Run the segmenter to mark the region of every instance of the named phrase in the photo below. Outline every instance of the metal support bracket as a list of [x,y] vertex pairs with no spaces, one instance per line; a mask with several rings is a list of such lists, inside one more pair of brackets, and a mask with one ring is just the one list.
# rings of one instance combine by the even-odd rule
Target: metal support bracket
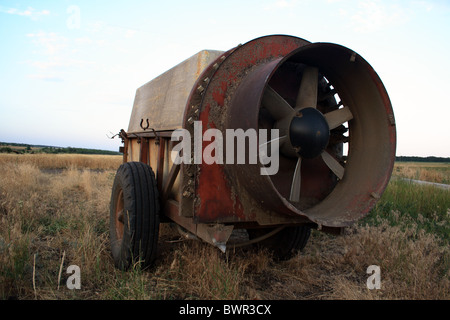
[[197,236],[203,240],[215,246],[219,249],[224,253],[225,253],[227,247],[226,245],[229,238],[230,237],[234,227],[233,225],[213,224],[215,225],[203,224],[197,224]]

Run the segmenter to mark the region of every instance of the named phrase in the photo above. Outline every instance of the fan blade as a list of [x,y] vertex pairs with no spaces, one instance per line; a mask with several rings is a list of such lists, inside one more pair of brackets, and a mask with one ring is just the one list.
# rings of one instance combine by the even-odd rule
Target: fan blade
[[262,106],[267,109],[272,116],[276,121],[285,118],[293,114],[293,109],[289,103],[284,100],[278,93],[269,86],[267,86],[262,99]]
[[297,111],[303,108],[310,107],[317,108],[318,86],[318,68],[314,67],[306,67],[303,73],[299,90],[296,102],[295,110]]
[[298,160],[295,169],[291,186],[290,194],[289,199],[290,201],[297,202],[300,200],[301,178],[301,158],[298,158]]
[[[278,137],[266,142],[259,145],[259,158],[261,162],[263,165],[267,164],[267,160],[269,160],[268,153],[269,155],[269,146],[270,148],[270,153],[272,156],[274,152],[279,152],[279,150],[282,145],[286,140],[287,136],[281,136],[283,137]],[[278,143],[273,144],[275,143],[274,142],[278,141]]]
[[340,125],[352,119],[353,119],[353,115],[348,107],[343,107],[343,108],[332,111],[328,113],[324,114],[324,116],[329,126],[330,131],[331,130],[338,127]]
[[340,179],[342,179],[344,175],[345,170],[343,166],[331,155],[326,151],[324,151],[321,155],[323,160],[333,173]]

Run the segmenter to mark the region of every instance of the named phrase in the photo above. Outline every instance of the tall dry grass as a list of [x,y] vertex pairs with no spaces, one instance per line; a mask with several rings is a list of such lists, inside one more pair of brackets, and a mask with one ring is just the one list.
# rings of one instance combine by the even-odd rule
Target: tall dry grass
[[450,184],[450,166],[446,163],[432,163],[406,162],[396,162],[394,168],[393,175],[398,177],[403,178],[426,181],[430,182],[446,184]]
[[[105,251],[107,247],[107,224],[105,215],[108,211],[110,186],[114,177],[114,171],[93,172],[89,170],[80,170],[72,166],[58,174],[45,173],[36,165],[42,158],[28,162],[23,161],[4,163],[0,166],[0,278],[0,296],[30,296],[31,284],[34,280],[37,295],[41,297],[58,297],[60,293],[53,290],[57,288],[57,274],[60,266],[62,255],[65,251],[65,260],[74,264],[85,265],[84,273],[100,272],[104,265],[98,261],[107,261],[109,256]],[[34,279],[30,278],[32,269],[34,269]]]
[[[231,249],[225,254],[208,244],[182,238],[169,224],[161,224],[158,259],[155,266],[149,270],[141,270],[138,265],[125,273],[114,268],[109,249],[108,232],[109,200],[115,169],[90,170],[76,168],[72,165],[62,171],[43,170],[37,165],[38,161],[30,157],[30,161],[3,161],[0,167],[0,297],[4,299],[12,297],[23,299],[449,299],[449,248],[440,235],[423,228],[419,220],[392,207],[379,206],[389,211],[383,215],[379,212],[351,228],[342,236],[337,237],[314,231],[303,252],[288,261],[279,262],[272,260],[268,252],[251,248]],[[381,267],[381,290],[369,290],[365,284],[369,275],[365,272],[370,264]],[[69,290],[66,286],[68,265],[78,265],[81,270],[81,290]],[[439,221],[448,221],[450,212],[447,208],[447,218],[441,217]],[[388,188],[386,196],[399,190]],[[45,169],[51,168],[47,162]]]
[[33,165],[40,169],[66,169],[71,168],[99,170],[115,170],[122,162],[122,156],[120,155],[115,156],[111,155],[95,155],[73,154],[0,154],[0,166],[11,163],[20,164],[26,164]]

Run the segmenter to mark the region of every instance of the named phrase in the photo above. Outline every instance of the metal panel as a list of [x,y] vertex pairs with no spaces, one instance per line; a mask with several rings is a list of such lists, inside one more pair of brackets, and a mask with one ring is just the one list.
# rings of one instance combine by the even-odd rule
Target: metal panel
[[143,119],[146,128],[148,122],[149,127],[157,131],[162,130],[173,130],[182,127],[184,110],[190,93],[198,77],[206,67],[223,53],[223,51],[203,50],[137,89],[132,112],[128,129],[128,133],[135,133],[144,131],[141,125]]

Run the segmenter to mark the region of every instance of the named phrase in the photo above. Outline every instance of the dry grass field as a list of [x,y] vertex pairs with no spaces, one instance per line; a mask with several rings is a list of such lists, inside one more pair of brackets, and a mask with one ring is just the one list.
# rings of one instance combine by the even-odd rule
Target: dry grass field
[[423,163],[415,162],[397,162],[394,171],[394,175],[403,178],[426,181],[445,184],[450,184],[450,171],[448,163],[433,163],[421,162]]
[[[156,265],[151,270],[141,270],[138,266],[125,273],[114,268],[109,248],[108,222],[110,193],[116,169],[121,164],[121,156],[39,155],[0,155],[0,299],[35,299],[274,299],[450,299],[449,243],[450,191],[426,186],[419,186],[399,180],[392,181],[376,208],[363,220],[340,236],[334,236],[314,231],[303,252],[287,261],[274,261],[266,251],[250,248],[231,250],[224,254],[212,246],[192,240],[183,240],[169,224],[161,225],[159,253]],[[441,183],[448,183],[450,168],[449,164],[430,169],[416,164],[396,165],[394,175],[418,178],[426,177]],[[369,275],[365,272],[370,265],[379,265],[381,272],[381,289],[369,290],[365,284]],[[68,277],[66,270],[71,265],[79,265],[81,274],[81,289],[69,290],[66,285]]]

